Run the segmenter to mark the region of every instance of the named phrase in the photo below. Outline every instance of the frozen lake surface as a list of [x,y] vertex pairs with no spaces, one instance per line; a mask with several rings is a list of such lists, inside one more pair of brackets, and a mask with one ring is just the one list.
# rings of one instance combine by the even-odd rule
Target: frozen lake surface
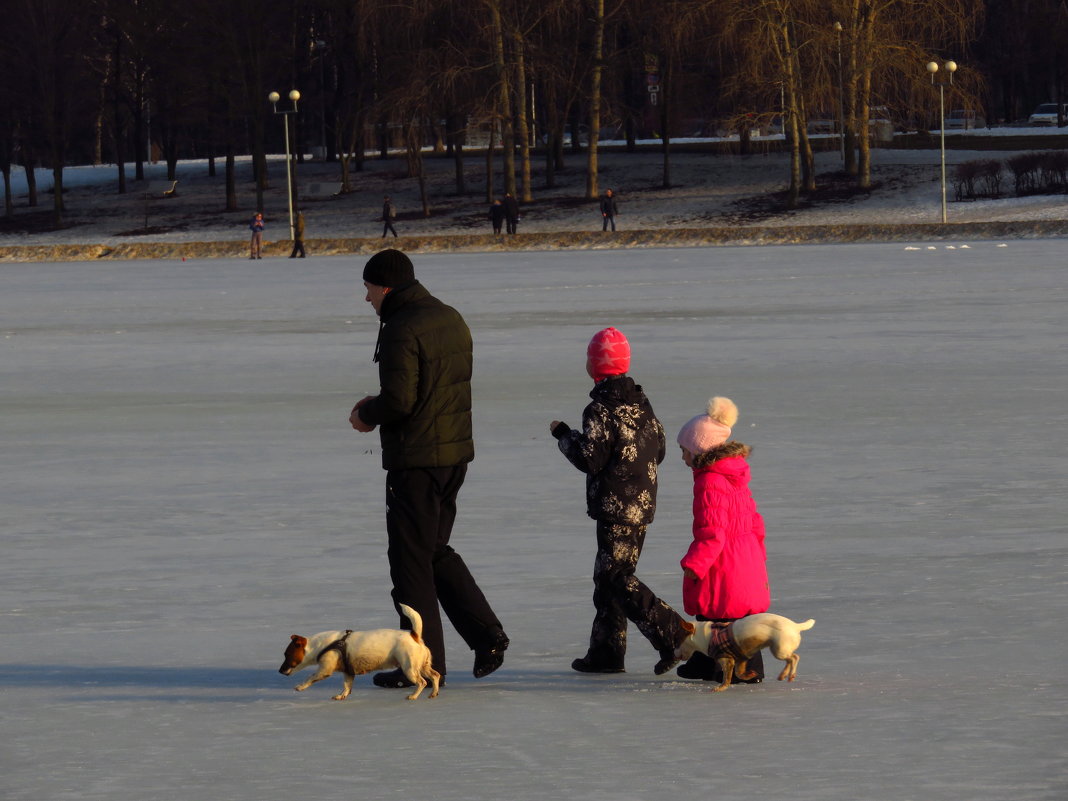
[[[1068,492],[1068,293],[1063,240],[911,248],[889,245],[416,256],[416,272],[430,290],[463,311],[474,333],[476,458],[463,491],[454,538],[513,640],[502,670],[481,681],[470,676],[471,655],[448,626],[449,677],[439,699],[410,702],[359,677],[349,701],[332,702],[339,676],[297,695],[277,669],[290,633],[395,625],[385,554],[384,487],[377,436],[357,435],[346,422],[353,401],[378,388],[371,358],[378,325],[360,285],[361,259],[0,264],[0,425],[3,435],[0,698],[2,795],[12,801],[248,801],[317,797],[630,801],[673,797],[789,801],[1062,801],[1068,794],[1068,645]],[[753,446],[753,490],[766,518],[774,612],[818,622],[802,644],[798,679],[708,693],[709,685],[651,674],[657,655],[633,628],[625,675],[588,677],[569,670],[589,636],[595,525],[584,515],[583,476],[564,462],[547,430],[554,417],[577,425],[590,386],[584,372],[585,342],[605,324],[623,329],[633,345],[633,370],[671,436],[716,393],[733,397],[742,412],[734,437]],[[679,560],[689,541],[691,478],[672,448],[638,576],[681,609]]]

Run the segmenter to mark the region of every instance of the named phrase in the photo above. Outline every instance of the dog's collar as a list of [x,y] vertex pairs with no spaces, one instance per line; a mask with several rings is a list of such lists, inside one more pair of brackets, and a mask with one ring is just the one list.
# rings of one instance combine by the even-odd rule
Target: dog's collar
[[353,632],[353,630],[346,630],[344,635],[321,649],[315,660],[318,661],[327,653],[334,650],[338,651],[343,671],[347,675],[354,676],[355,672],[348,656],[347,650],[345,646],[346,641]]

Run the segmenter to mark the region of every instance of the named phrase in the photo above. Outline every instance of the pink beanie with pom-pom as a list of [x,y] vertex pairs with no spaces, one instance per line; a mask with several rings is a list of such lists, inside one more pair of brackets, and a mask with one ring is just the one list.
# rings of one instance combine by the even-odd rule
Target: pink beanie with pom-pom
[[733,425],[738,421],[738,411],[736,405],[728,398],[716,396],[709,400],[706,414],[696,416],[687,422],[680,431],[677,438],[678,444],[694,455],[702,454],[726,442],[730,437]]

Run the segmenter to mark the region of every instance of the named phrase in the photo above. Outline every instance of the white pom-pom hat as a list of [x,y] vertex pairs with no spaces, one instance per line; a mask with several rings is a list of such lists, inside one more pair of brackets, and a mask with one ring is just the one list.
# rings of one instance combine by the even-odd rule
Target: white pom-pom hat
[[709,400],[706,413],[694,417],[683,426],[677,437],[678,444],[694,455],[699,455],[721,445],[729,439],[732,429],[738,418],[738,410],[734,402],[728,398],[716,396]]

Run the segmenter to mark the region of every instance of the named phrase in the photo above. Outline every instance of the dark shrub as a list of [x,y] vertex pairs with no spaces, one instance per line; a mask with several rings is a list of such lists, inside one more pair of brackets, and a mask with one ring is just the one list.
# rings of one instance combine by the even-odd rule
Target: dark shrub
[[1038,180],[1043,154],[1039,152],[1028,152],[1011,157],[1006,161],[1014,177],[1016,195],[1020,196],[1037,192]]

